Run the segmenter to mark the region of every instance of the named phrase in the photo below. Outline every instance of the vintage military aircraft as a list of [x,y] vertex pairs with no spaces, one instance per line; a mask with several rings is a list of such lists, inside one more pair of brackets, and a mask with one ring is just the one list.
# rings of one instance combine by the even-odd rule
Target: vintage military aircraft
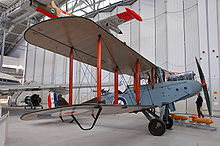
[[[109,31],[111,30],[119,34],[122,34],[122,31],[117,27],[120,25],[123,23],[124,23],[133,19],[135,19],[139,21],[142,21],[142,19],[137,13],[132,10],[128,8],[126,8],[126,12],[123,12],[107,18],[96,22],[99,25],[106,30]],[[39,0],[30,0],[30,6],[38,11],[43,14],[49,17],[50,18],[54,18],[68,16],[73,16],[73,14],[69,13],[64,11],[58,7],[57,6],[53,0],[47,0],[43,1]]]
[[[67,90],[68,85],[40,85],[32,82],[30,83],[26,83],[25,85],[1,86],[0,84],[0,95],[13,95],[10,99],[10,103],[13,103],[13,105],[16,105],[16,100],[18,96],[16,95],[20,95],[21,92],[26,91],[27,91],[50,90],[56,93],[64,95],[68,93],[68,88]],[[122,34],[122,31],[117,27],[123,23],[124,23],[133,19],[135,19],[142,22],[142,18],[136,13],[132,10],[128,8],[126,8],[126,12],[121,13],[102,20],[96,22],[101,26],[101,27],[108,31],[112,30],[113,31],[119,34]],[[73,15],[67,12],[63,11],[63,10],[56,6],[55,2],[52,0],[30,0],[30,6],[38,11],[43,14],[51,18],[55,18],[67,16],[73,16]],[[85,88],[94,87],[94,84],[89,84],[91,85],[86,84],[84,85],[80,84],[82,85],[76,85],[72,88]],[[111,84],[107,84],[103,83],[103,87],[108,87],[113,85]],[[19,94],[14,94],[14,93],[18,93]],[[5,73],[4,76],[6,76]],[[5,80],[8,81],[10,80]]]
[[[69,17],[64,17],[47,20],[34,25],[27,29],[24,36],[26,41],[34,45],[70,58],[69,81],[69,88],[71,89],[73,85],[73,59],[88,64],[97,68],[97,97],[91,100],[81,104],[72,105],[72,90],[69,90],[69,105],[36,111],[31,113],[24,114],[21,118],[23,120],[32,120],[52,118],[60,118],[61,120],[66,116],[72,117],[81,129],[85,130],[89,130],[93,128],[100,114],[103,115],[127,113],[135,113],[142,112],[150,122],[148,126],[149,130],[152,135],[159,136],[163,135],[167,128],[172,128],[173,122],[169,115],[169,110],[174,112],[175,108],[174,103],[178,101],[186,99],[195,95],[201,91],[201,84],[193,79],[189,80],[165,81],[165,75],[164,70],[152,63],[148,60],[104,29],[99,25],[91,20],[86,18],[74,16]],[[101,73],[102,69],[114,73],[114,93],[106,93],[101,96]],[[134,76],[134,85],[130,86],[121,94],[118,90],[118,77],[119,73],[122,77],[124,75]],[[90,128],[84,128],[77,119],[76,116],[91,116],[94,118],[94,122]],[[160,116],[156,115],[155,108],[158,107],[162,107]],[[147,84],[140,84],[140,79],[145,79],[148,78],[149,80]]]

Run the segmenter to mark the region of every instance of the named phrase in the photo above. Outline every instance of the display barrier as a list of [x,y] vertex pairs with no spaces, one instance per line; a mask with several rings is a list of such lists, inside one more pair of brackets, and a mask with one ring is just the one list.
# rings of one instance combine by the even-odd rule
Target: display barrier
[[5,144],[7,133],[7,122],[8,114],[4,114],[6,115],[0,116],[0,146],[4,146]]

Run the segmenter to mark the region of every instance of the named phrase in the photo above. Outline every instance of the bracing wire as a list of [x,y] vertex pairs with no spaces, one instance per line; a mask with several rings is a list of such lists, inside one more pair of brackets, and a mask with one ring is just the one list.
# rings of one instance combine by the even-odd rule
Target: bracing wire
[[[127,82],[124,77],[124,76],[121,71],[119,67],[118,68],[120,74],[121,72],[121,77],[123,78],[127,88],[131,94],[134,99],[134,97],[133,92],[131,91]],[[117,66],[118,66],[114,59],[114,58],[111,53],[106,43],[105,39],[102,38],[103,41],[105,46],[106,46],[107,49],[110,55],[114,61],[114,62],[116,65]],[[130,94],[128,94],[130,99],[133,105],[133,102],[130,96]]]

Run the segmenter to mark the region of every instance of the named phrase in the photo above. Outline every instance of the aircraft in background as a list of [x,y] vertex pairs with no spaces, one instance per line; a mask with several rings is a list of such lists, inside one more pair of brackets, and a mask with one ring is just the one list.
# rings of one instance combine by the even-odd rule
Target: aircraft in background
[[44,15],[48,16],[50,18],[54,18],[68,16],[73,16],[73,15],[65,11],[64,11],[58,7],[57,6],[53,0],[43,0],[45,1],[39,0],[30,0],[30,6],[37,11],[43,14]]
[[14,77],[8,74],[7,74],[0,72],[0,86],[3,85],[19,85],[22,84],[18,81],[20,80],[18,80]]
[[[23,91],[36,91],[47,90],[54,93],[54,94],[61,95],[67,95],[69,92],[69,85],[67,84],[44,84],[44,85],[36,83],[37,82],[30,82],[22,84],[16,78],[11,75],[0,72],[0,95],[6,95],[10,96],[8,103],[12,106],[17,106],[17,100]],[[75,88],[94,88],[96,87],[96,83],[82,83],[80,84],[76,84],[72,87]],[[105,87],[112,87],[113,85],[113,83],[103,83],[102,86]]]
[[[150,122],[149,123],[148,128],[151,134],[156,136],[160,136],[164,134],[167,128],[171,128],[173,124],[173,120],[169,115],[169,113],[175,111],[175,102],[187,99],[197,94],[202,88],[201,83],[197,82],[193,77],[181,78],[181,80],[172,81],[165,81],[165,71],[148,60],[104,29],[101,26],[89,19],[81,17],[71,16],[73,17],[65,17],[43,21],[28,28],[24,35],[26,41],[31,44],[70,58],[69,79],[69,88],[71,88],[73,84],[72,83],[73,59],[97,68],[97,97],[81,104],[76,104],[72,105],[72,92],[69,92],[69,107],[66,103],[63,106],[49,109],[41,110],[25,114],[20,118],[23,120],[33,120],[53,118],[60,118],[63,122],[63,117],[70,116],[82,130],[91,130],[96,123],[100,115],[110,115],[126,113],[135,113],[142,112]],[[101,69],[114,73],[115,80],[114,93],[109,93],[101,94]],[[129,76],[134,77],[134,85],[127,85],[127,89],[121,93],[118,89],[118,77],[119,73],[122,77],[124,74]],[[84,128],[77,119],[76,116],[91,116],[94,118],[94,122],[90,128]],[[160,116],[155,112],[155,108],[161,107]],[[141,84],[141,79],[148,79],[145,84]]]
[[[142,19],[137,13],[132,10],[128,8],[124,8],[126,9],[126,12],[123,12],[109,17],[99,21],[96,21],[96,23],[109,32],[111,30],[115,32],[115,33],[122,34],[122,31],[117,27],[120,25],[133,19],[135,19],[139,21],[142,21]],[[53,0],[47,0],[43,1],[39,0],[30,0],[30,6],[38,11],[44,15],[48,16],[50,18],[55,18],[69,16],[74,16],[74,15],[65,11],[64,11],[58,7],[57,6]]]

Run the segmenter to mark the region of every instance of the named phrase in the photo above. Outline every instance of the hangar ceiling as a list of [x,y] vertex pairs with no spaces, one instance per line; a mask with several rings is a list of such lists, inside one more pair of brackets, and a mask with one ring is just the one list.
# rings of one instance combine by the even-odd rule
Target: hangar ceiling
[[[4,55],[8,55],[23,37],[23,33],[26,28],[27,28],[28,22],[35,23],[39,22],[42,18],[43,17],[42,15],[38,13],[33,9],[24,6],[29,6],[29,0],[0,0],[1,9],[0,22],[0,28],[5,31],[5,40]],[[56,0],[56,1],[59,6],[68,1],[69,0]],[[3,38],[3,31],[0,32],[1,33],[0,46],[2,46]],[[44,3],[45,0],[39,0]]]
[[[30,0],[0,0],[0,28],[5,31],[5,40],[4,55],[9,55],[9,54],[15,47],[18,43],[18,42],[22,40],[24,31],[30,23],[33,24],[38,22],[41,21],[44,16],[33,9],[28,8]],[[97,15],[98,13],[103,12],[109,12],[113,10],[116,6],[123,5],[129,5],[133,4],[136,0],[54,0],[55,2],[58,6],[62,6],[61,8],[66,11],[74,14],[80,16],[91,18]],[[2,46],[3,38],[3,31],[1,31],[0,34],[0,46]],[[51,0],[36,0],[42,3],[49,3],[47,2]]]
[[0,0],[0,4],[5,6],[9,6],[9,5],[13,3],[11,2],[17,1],[19,0]]

